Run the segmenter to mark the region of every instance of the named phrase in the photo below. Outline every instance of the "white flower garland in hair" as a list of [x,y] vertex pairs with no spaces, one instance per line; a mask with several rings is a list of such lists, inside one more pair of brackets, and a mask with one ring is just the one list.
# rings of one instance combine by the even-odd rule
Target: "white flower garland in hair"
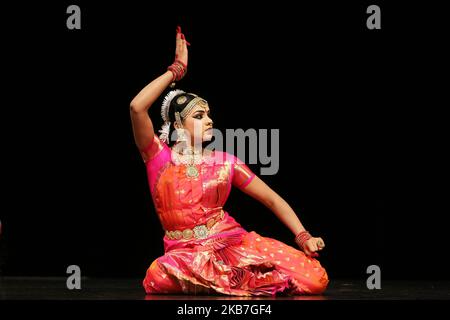
[[160,130],[158,131],[162,134],[159,135],[159,139],[164,142],[167,143],[168,143],[170,130],[170,122],[165,122],[162,126]]
[[171,123],[169,117],[169,110],[170,104],[174,97],[180,94],[186,93],[184,91],[179,89],[176,89],[171,91],[165,96],[161,108],[161,116],[164,121],[164,123],[159,131],[162,134],[159,136],[160,140],[167,143],[169,139],[170,129],[170,125]]

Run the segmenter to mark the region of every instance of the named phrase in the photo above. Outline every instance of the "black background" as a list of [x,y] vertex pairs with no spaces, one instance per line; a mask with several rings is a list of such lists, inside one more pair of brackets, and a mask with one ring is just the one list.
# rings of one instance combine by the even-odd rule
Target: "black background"
[[[55,3],[16,4],[5,9],[2,21],[6,86],[2,134],[5,150],[3,224],[1,270],[3,275],[64,276],[68,265],[80,265],[83,275],[102,277],[143,277],[149,264],[163,252],[162,240],[163,232],[155,213],[148,188],[144,165],[134,144],[129,116],[129,103],[142,87],[165,71],[174,58],[175,28],[180,24],[189,42],[189,72],[177,87],[202,95],[209,101],[216,129],[280,129],[280,170],[275,176],[259,176],[290,204],[311,233],[324,238],[327,246],[320,259],[332,278],[365,278],[367,265],[378,264],[385,279],[447,279],[445,216],[448,212],[444,197],[447,183],[441,166],[445,152],[445,121],[440,112],[446,104],[439,98],[448,88],[444,70],[445,42],[443,11],[436,5],[374,2],[244,3],[215,2],[190,4],[185,3],[97,2],[78,1]],[[267,208],[235,189],[225,207],[245,228],[294,245],[291,233]],[[379,4],[382,12],[382,30],[368,30],[366,9],[369,4]],[[81,7],[82,30],[67,30],[66,9],[72,3]],[[158,102],[149,112],[157,128],[161,123]],[[258,175],[260,165],[249,165]]]

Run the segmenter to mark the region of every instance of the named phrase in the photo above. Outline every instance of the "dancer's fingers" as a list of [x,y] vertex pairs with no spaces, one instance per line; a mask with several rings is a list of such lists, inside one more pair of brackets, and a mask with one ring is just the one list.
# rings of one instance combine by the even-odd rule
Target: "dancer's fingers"
[[181,36],[184,44],[185,42],[186,46],[190,46],[190,44],[186,39],[184,34],[182,33],[181,32]]
[[309,241],[307,245],[309,250],[309,251],[314,252],[318,250],[316,243],[313,241],[310,242]]
[[178,54],[181,52],[183,44],[182,37],[182,33],[178,31],[180,27],[177,28],[176,41],[176,50]]
[[184,34],[182,33],[181,34],[182,44],[182,48],[183,52],[185,50],[187,50],[187,46]]

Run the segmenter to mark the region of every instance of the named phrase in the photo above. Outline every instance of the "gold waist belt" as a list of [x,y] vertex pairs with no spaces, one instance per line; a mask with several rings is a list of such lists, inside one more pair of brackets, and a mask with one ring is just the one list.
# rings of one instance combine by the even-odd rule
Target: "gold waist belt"
[[224,218],[224,212],[222,209],[219,214],[214,217],[209,219],[206,224],[198,225],[191,229],[188,228],[183,230],[165,231],[165,235],[172,240],[178,240],[182,239],[187,240],[191,239],[193,237],[197,239],[202,239],[208,237],[210,229],[219,221]]

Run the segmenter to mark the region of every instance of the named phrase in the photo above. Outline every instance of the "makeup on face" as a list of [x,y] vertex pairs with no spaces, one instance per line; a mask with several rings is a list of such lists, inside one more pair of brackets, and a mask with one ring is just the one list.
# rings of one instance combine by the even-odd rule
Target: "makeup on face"
[[192,115],[193,118],[199,120],[203,119],[203,118],[206,112],[209,117],[210,117],[210,109],[205,106],[200,106],[199,109],[195,110]]

